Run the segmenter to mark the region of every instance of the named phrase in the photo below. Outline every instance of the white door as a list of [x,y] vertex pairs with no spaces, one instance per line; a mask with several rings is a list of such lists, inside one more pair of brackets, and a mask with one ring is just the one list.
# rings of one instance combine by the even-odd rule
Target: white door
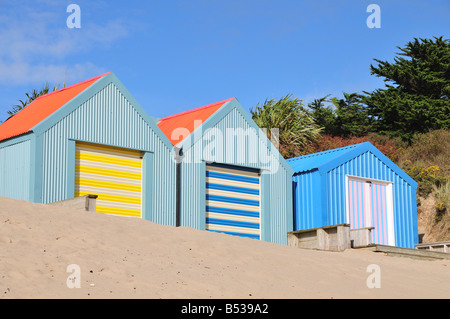
[[372,240],[374,244],[391,245],[395,245],[394,224],[392,198],[392,183],[389,182],[348,176],[346,188],[347,190],[347,219],[351,229],[370,227],[374,227],[372,234]]

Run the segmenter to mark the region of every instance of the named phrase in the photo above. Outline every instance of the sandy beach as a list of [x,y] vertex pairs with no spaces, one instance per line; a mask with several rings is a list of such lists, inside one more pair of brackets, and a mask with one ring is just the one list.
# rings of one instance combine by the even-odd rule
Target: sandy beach
[[[343,252],[333,252],[306,250],[244,238],[181,227],[157,225],[146,220],[93,213],[5,198],[0,198],[0,298],[76,298],[123,298],[174,299],[272,298],[276,299],[343,298],[369,299],[378,298],[450,298],[450,260],[430,261],[388,256],[378,253],[362,250],[347,250]],[[378,266],[380,287],[369,288],[367,282],[372,273],[370,265]],[[79,287],[68,288],[71,284]]]

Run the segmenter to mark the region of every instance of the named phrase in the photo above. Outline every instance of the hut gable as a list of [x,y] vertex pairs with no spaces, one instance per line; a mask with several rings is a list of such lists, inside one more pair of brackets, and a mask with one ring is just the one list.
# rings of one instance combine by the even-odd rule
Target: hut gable
[[294,229],[299,230],[328,226],[346,223],[350,224],[351,229],[374,227],[373,234],[373,242],[377,244],[397,245],[403,247],[414,248],[414,244],[418,242],[416,194],[417,183],[386,156],[370,143],[367,142],[299,157],[287,160],[295,172],[293,177]]

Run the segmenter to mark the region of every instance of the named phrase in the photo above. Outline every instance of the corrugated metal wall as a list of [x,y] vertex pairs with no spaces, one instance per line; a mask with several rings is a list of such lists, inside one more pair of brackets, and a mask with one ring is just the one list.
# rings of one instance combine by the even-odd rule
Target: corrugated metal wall
[[[346,204],[345,175],[350,175],[393,182],[393,197],[395,232],[395,240],[396,246],[414,248],[414,244],[418,242],[417,233],[417,211],[415,193],[415,189],[380,160],[370,152],[366,152],[329,171],[325,177],[326,181],[324,186],[323,184],[324,180],[314,182],[313,177],[314,171],[294,176],[293,180],[302,186],[297,186],[296,201],[296,215],[300,222],[296,224],[296,229],[305,229],[328,225],[346,223]],[[322,198],[316,198],[323,206],[323,210],[317,209],[314,198],[309,191],[318,192],[321,188]],[[316,218],[323,219],[323,222],[315,222]]]
[[280,165],[279,170],[276,174],[269,174],[268,176],[270,180],[270,192],[267,188],[262,196],[268,197],[269,205],[268,209],[263,207],[263,214],[270,214],[270,241],[282,244],[287,244],[287,233],[293,230],[293,215],[292,192],[292,178]]
[[30,195],[31,167],[30,157],[31,145],[31,140],[26,140],[24,141],[0,148],[0,196],[21,200],[31,200]]
[[320,173],[316,170],[293,176],[293,179],[294,212],[301,212],[294,214],[294,224],[296,230],[316,228],[324,225],[320,212],[321,208],[320,190],[318,190],[320,183]]
[[[203,137],[195,142],[193,146],[184,150],[184,157],[181,167],[181,180],[182,186],[181,199],[181,225],[205,230],[205,182],[206,166],[205,161],[213,161],[219,163],[262,169],[262,179],[261,183],[262,193],[262,239],[282,244],[287,244],[287,232],[292,230],[292,203],[287,195],[291,195],[292,178],[280,164],[277,159],[258,136],[258,132],[247,122],[237,109],[234,108],[210,129],[204,132]],[[240,133],[234,129],[241,128]],[[267,174],[270,170],[274,174]],[[189,138],[194,138],[195,133]]]
[[67,177],[68,161],[68,143],[70,139],[94,143],[103,144],[149,152],[153,152],[153,170],[151,176],[153,183],[152,191],[153,195],[152,201],[152,221],[161,224],[175,225],[175,163],[172,159],[170,151],[114,84],[112,82],[55,125],[43,133],[42,203],[48,203],[66,199],[68,182]]

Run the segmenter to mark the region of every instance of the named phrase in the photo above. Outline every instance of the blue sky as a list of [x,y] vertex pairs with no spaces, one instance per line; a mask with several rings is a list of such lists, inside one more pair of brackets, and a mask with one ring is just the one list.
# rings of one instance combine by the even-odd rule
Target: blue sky
[[[0,121],[7,118],[6,112],[32,89],[42,87],[44,83],[69,85],[112,70],[151,116],[161,117],[235,96],[246,109],[251,109],[268,98],[280,98],[290,93],[306,102],[327,95],[342,97],[342,92],[371,91],[384,85],[382,80],[370,74],[370,65],[374,58],[392,61],[398,47],[415,38],[449,37],[450,25],[450,4],[449,0],[409,1],[348,0],[344,1],[207,0],[161,1],[96,1],[60,0],[12,1],[0,0]],[[70,14],[65,10],[71,2],[81,7],[81,28],[67,28],[66,21]],[[378,4],[381,9],[381,28],[368,29],[366,21],[370,14],[366,10],[370,3]]]

